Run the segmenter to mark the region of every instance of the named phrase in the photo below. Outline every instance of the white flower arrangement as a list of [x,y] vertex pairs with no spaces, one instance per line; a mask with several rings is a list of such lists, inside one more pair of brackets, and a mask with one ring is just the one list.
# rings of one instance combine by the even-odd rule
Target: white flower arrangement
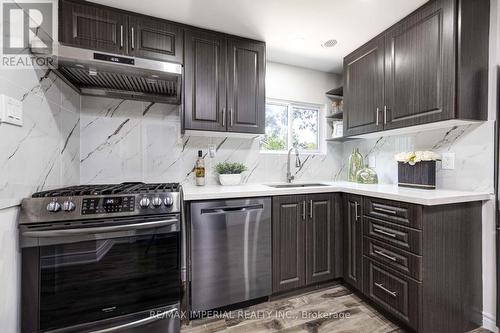
[[413,152],[402,152],[395,155],[394,157],[397,162],[409,163],[410,165],[414,165],[419,162],[424,161],[436,161],[440,160],[440,155],[434,152],[430,151],[415,151]]

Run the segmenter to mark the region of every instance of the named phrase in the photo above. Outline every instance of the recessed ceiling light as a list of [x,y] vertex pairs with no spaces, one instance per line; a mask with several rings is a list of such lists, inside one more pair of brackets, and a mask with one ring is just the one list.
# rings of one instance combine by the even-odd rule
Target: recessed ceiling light
[[337,40],[333,39],[331,39],[326,41],[320,45],[324,48],[330,48],[334,46],[338,43]]

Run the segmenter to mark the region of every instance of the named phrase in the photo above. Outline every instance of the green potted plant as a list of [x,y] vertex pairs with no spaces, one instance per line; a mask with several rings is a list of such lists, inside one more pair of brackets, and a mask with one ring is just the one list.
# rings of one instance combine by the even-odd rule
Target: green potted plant
[[241,173],[247,170],[246,166],[244,164],[235,162],[236,163],[227,162],[223,162],[216,165],[216,171],[219,175],[219,180],[221,185],[237,185],[241,183]]

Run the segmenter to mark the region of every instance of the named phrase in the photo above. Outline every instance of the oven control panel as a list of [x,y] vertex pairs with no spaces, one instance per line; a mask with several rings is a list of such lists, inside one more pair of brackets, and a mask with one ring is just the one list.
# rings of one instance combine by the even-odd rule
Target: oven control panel
[[82,204],[81,215],[99,214],[114,213],[119,213],[134,212],[135,206],[135,196],[117,196],[115,197],[105,197],[85,198],[82,200]]

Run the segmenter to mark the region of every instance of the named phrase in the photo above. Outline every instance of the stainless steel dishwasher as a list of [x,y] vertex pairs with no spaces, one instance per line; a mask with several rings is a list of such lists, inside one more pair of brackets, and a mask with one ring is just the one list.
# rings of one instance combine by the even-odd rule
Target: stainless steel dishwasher
[[272,291],[272,279],[271,222],[271,198],[261,198],[241,199],[195,202],[191,203],[191,310],[196,312],[213,309],[253,299],[270,295]]

